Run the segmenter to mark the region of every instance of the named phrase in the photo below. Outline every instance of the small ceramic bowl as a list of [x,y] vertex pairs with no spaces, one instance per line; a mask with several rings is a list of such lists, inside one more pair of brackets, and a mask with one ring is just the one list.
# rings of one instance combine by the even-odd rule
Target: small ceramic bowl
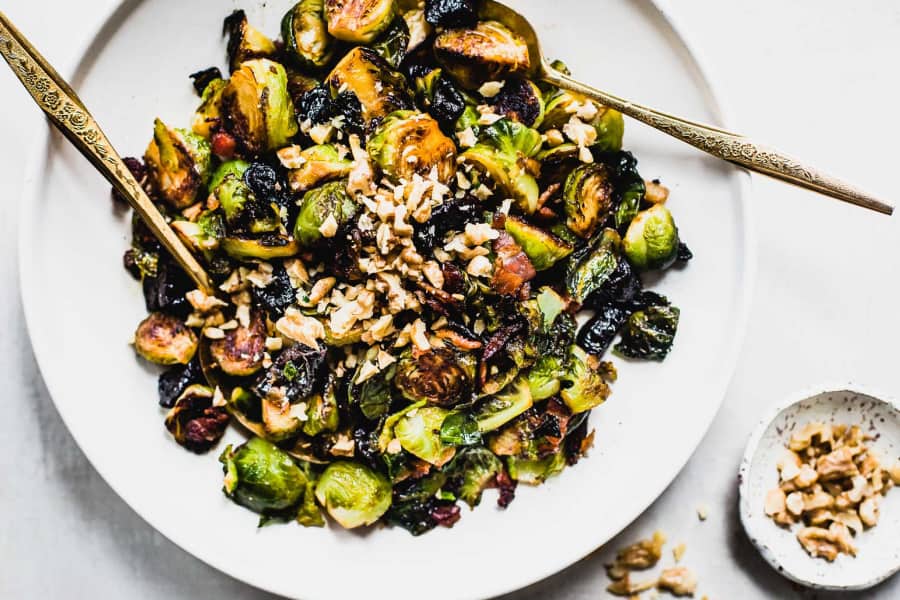
[[891,490],[882,498],[879,522],[876,527],[857,534],[853,540],[859,551],[855,557],[842,554],[832,563],[808,555],[796,538],[797,525],[791,532],[778,526],[763,512],[766,493],[778,485],[777,463],[783,454],[792,432],[811,422],[861,425],[865,433],[878,437],[868,445],[877,450],[884,466],[889,468],[900,456],[900,405],[894,400],[849,385],[824,388],[829,391],[811,391],[789,397],[772,410],[759,424],[751,436],[744,454],[739,475],[741,521],[751,541],[778,572],[799,584],[813,588],[844,591],[864,589],[876,585],[900,569],[900,487]]

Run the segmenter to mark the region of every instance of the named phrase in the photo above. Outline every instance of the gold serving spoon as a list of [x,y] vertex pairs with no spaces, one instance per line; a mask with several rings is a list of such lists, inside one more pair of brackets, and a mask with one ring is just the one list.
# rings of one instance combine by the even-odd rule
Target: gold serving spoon
[[168,224],[163,216],[138,183],[78,96],[67,83],[15,27],[4,14],[0,11],[0,53],[37,104],[48,116],[52,122],[130,204],[155,236],[170,253],[201,290],[213,296],[214,290],[206,272]]
[[769,147],[758,144],[740,135],[712,126],[693,122],[648,108],[584,84],[554,69],[543,55],[537,34],[526,18],[508,6],[492,0],[485,0],[479,16],[483,20],[496,20],[525,39],[528,47],[530,63],[529,77],[581,94],[672,136],[712,155],[759,173],[859,206],[888,215],[893,214],[893,207],[850,185]]

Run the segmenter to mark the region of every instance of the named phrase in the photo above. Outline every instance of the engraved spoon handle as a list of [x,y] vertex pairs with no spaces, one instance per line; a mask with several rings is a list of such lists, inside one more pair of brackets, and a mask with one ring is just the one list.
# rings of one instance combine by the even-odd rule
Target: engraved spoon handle
[[774,149],[754,142],[740,135],[708,125],[693,122],[645,107],[584,84],[545,64],[543,76],[544,80],[559,87],[582,94],[689,144],[712,155],[752,170],[781,180],[843,201],[888,215],[893,214],[893,207],[858,189]]
[[163,216],[141,187],[75,92],[17,29],[4,14],[0,11],[0,53],[39,107],[47,114],[51,121],[131,205],[155,236],[172,255],[200,289],[209,294],[214,292],[207,273],[170,227]]

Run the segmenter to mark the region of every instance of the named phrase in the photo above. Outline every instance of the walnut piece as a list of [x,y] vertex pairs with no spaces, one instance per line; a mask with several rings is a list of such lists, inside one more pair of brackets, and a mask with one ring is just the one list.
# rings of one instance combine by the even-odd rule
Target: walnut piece
[[666,590],[677,596],[693,596],[697,586],[697,578],[690,570],[685,567],[674,567],[672,568],[664,569],[661,573],[657,583],[657,587],[662,590]]

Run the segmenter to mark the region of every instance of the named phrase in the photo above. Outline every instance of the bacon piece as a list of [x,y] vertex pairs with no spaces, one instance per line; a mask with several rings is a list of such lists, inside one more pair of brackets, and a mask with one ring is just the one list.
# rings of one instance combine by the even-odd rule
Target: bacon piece
[[493,241],[493,250],[497,257],[494,263],[494,275],[491,286],[501,295],[516,295],[524,283],[536,277],[536,272],[530,260],[513,238],[505,232],[501,232],[498,238]]

